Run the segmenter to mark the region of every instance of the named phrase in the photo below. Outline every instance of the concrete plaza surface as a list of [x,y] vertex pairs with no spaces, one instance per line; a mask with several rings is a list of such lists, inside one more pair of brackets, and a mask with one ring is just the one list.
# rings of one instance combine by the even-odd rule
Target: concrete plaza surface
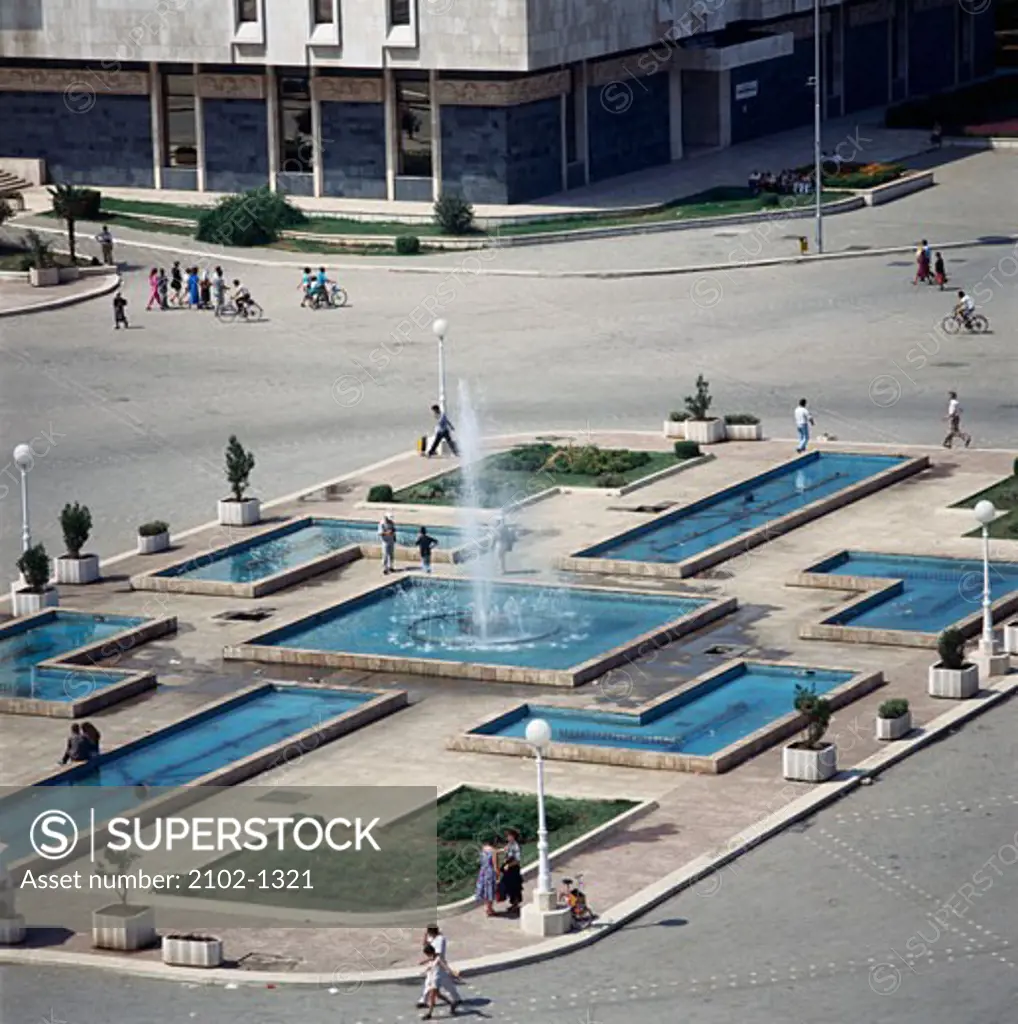
[[[63,606],[112,613],[177,616],[178,635],[130,651],[117,667],[157,671],[161,690],[96,716],[107,749],[145,734],[259,679],[311,680],[373,688],[409,690],[412,707],[255,779],[253,785],[397,785],[409,777],[445,790],[464,782],[524,790],[533,788],[533,764],[528,760],[447,751],[449,737],[524,700],[546,699],[540,688],[402,677],[391,673],[338,672],[223,662],[221,649],[359,591],[379,579],[379,563],[365,560],[256,602],[272,614],[261,624],[218,622],[215,616],[250,604],[236,599],[129,591],[128,576],[208,551],[245,533],[216,527],[194,533],[165,555],[127,558],[108,567],[106,581],[84,588],[62,588]],[[947,507],[1010,471],[1010,458],[1002,453],[964,451],[937,456],[932,469],[814,522],[682,584],[632,589],[739,598],[738,613],[653,657],[636,661],[575,692],[553,691],[556,703],[632,707],[734,657],[757,657],[810,665],[883,671],[888,685],[838,712],[831,730],[846,770],[878,751],[872,728],[876,706],[889,695],[908,697],[920,728],[951,707],[925,696],[925,675],[933,652],[802,641],[797,627],[851,597],[846,594],[781,587],[780,582],[835,548],[978,556],[979,542],[962,536],[971,526],[971,513]],[[548,764],[549,791],[560,795],[655,800],[659,809],[597,846],[557,865],[556,875],[584,872],[592,901],[603,912],[697,857],[728,848],[734,835],[787,806],[810,787],[790,786],[782,780],[779,746],[722,776],[714,777],[558,762]],[[715,459],[620,498],[580,494],[556,496],[519,512],[522,535],[510,579],[565,581],[553,568],[557,556],[648,518],[638,507],[689,502],[788,459],[791,446],[775,442],[720,445]],[[244,929],[234,921],[220,929],[229,955],[250,967],[341,975],[364,969],[364,930]],[[8,716],[0,724],[0,780],[6,785],[27,785],[51,774],[66,731],[66,722],[32,719],[30,731]],[[312,514],[368,517],[358,506],[372,483],[404,484],[422,475],[423,460],[411,455],[270,509],[273,518]],[[476,910],[441,922],[450,939],[473,956],[509,954],[532,943],[511,920],[487,919]],[[417,936],[405,930],[369,956],[370,970],[412,966],[419,954]],[[669,443],[655,435],[589,433],[576,441],[665,449]],[[454,524],[455,510],[437,508],[426,513],[398,515],[398,521]],[[88,935],[74,935],[54,947],[69,955],[89,951]],[[571,578],[570,582],[632,586],[634,581]],[[1010,542],[994,543],[994,558],[1009,558]],[[155,960],[157,954],[141,953],[132,960]]]

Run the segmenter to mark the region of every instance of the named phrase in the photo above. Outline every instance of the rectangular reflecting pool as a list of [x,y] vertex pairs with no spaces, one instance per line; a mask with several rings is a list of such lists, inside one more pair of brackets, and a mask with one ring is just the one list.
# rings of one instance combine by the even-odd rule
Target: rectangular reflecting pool
[[860,674],[850,669],[830,669],[750,661],[733,662],[652,702],[635,713],[526,704],[478,726],[453,742],[453,748],[495,753],[519,753],[528,722],[540,717],[552,727],[552,757],[654,768],[722,772],[790,734],[798,725],[793,703],[797,685],[813,688],[839,706],[881,684],[880,674]]
[[741,482],[694,503],[666,513],[564,559],[561,567],[571,570],[681,576],[690,575],[750,547],[759,544],[927,467],[928,458],[912,459],[903,456],[826,452],[814,452]]
[[[799,585],[863,591],[862,595],[845,607],[809,628],[809,636],[832,639],[841,637],[838,626],[868,634],[842,637],[883,643],[879,633],[891,634],[888,642],[901,642],[893,634],[916,634],[924,647],[945,628],[956,626],[971,634],[978,631],[981,615],[983,568],[981,561],[943,557],[844,551],[821,560],[793,581]],[[990,562],[990,592],[1000,615],[1018,605],[1018,564]]]
[[[182,560],[161,570],[131,579],[134,589],[160,589],[227,596],[256,597],[284,588],[318,573],[329,571],[362,556],[364,549],[374,550],[379,544],[376,522],[322,518],[303,518],[230,545]],[[439,542],[432,556],[437,561],[451,561],[453,553],[463,544],[462,532],[452,527],[428,526],[428,532]],[[419,525],[397,524],[397,549],[404,555],[416,557],[414,545]]]
[[735,609],[734,599],[715,601],[699,598],[580,587],[409,577],[405,577],[226,650],[228,658],[488,679],[496,681],[576,685],[606,671],[643,644],[663,644]]

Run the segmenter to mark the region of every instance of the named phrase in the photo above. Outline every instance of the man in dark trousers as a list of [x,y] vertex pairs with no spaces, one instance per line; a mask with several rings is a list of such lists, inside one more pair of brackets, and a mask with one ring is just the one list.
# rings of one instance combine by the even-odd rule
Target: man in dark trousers
[[436,404],[431,407],[436,420],[436,430],[434,438],[426,456],[430,458],[437,452],[441,442],[445,442],[454,456],[458,456],[458,449],[452,437],[452,431],[455,429],[442,409]]

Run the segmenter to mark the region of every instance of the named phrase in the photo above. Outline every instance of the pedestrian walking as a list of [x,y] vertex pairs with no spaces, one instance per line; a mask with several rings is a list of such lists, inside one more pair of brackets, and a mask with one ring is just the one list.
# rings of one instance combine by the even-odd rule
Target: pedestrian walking
[[939,120],[933,124],[930,138],[931,146],[935,149],[940,149],[942,145],[942,140],[943,130]]
[[442,994],[442,990],[451,986],[455,988],[452,978],[459,978],[449,967],[443,957],[440,956],[430,943],[425,945],[423,951],[425,959],[420,962],[428,965],[425,977],[425,998],[426,1012],[422,1016],[423,1021],[432,1019],[436,1003],[440,1000],[449,1005],[451,1014],[455,1015],[459,1004],[459,1000],[453,1000]]
[[496,519],[494,530],[493,547],[498,561],[501,574],[507,574],[507,555],[512,551],[514,543],[514,535],[512,529],[507,522],[504,515],[500,513]]
[[216,266],[214,273],[212,283],[213,298],[217,315],[221,312],[225,304],[226,292],[226,280],[222,266]]
[[394,564],[396,540],[396,529],[392,513],[385,513],[378,525],[378,533],[382,546],[383,566],[382,571],[384,575],[392,573],[394,568]]
[[211,309],[211,283],[207,266],[201,273],[199,284],[199,308],[205,310]]
[[458,456],[458,448],[452,437],[452,433],[455,428],[445,413],[439,405],[435,404],[431,407],[436,423],[436,433],[427,454],[430,459],[438,450],[441,443],[445,442],[454,456]]
[[127,301],[118,290],[113,297],[114,323],[115,329],[119,330],[121,325],[126,329],[130,329],[126,314]]
[[[459,991],[453,979],[453,973],[448,967],[448,946],[446,938],[441,932],[437,925],[429,925],[425,932],[422,945],[422,950],[427,958],[426,950],[430,946],[437,957],[446,964],[447,970],[445,977],[433,979],[442,983],[438,986],[440,996],[443,989],[451,998],[453,1013],[461,1001]],[[429,980],[426,976],[420,1000],[417,1005],[419,1009],[429,1007]]]
[[169,280],[164,268],[160,268],[158,273],[157,284],[160,308],[165,312],[168,308],[168,300]]
[[198,309],[200,305],[199,284],[199,279],[197,267],[188,268],[187,284],[189,305],[191,309]]
[[114,262],[114,256],[113,252],[114,242],[113,237],[109,230],[108,225],[103,224],[99,233],[96,237],[96,241],[100,244],[102,255],[103,263],[111,266]]
[[930,255],[927,241],[924,239],[917,248],[916,253],[916,260],[917,268],[915,277],[913,281],[913,285],[917,285],[920,281],[931,283],[930,274]]
[[944,260],[941,252],[937,252],[935,257],[934,266],[934,273],[936,282],[942,292],[947,280]]
[[159,270],[156,268],[152,268],[149,275],[150,296],[146,308],[147,311],[151,310],[154,305],[161,305],[159,294]]
[[805,453],[810,437],[810,427],[814,424],[814,420],[808,408],[806,398],[801,398],[798,405],[794,411],[794,420],[798,438],[797,453]]
[[421,526],[415,543],[420,554],[422,571],[427,574],[431,574],[431,561],[433,548],[438,545],[438,541],[432,536],[428,534],[425,526]]
[[950,391],[946,417],[949,425],[949,431],[943,442],[944,448],[952,448],[955,437],[962,439],[966,448],[970,446],[971,436],[961,430],[960,417],[963,410],[960,405],[955,391]]
[[183,275],[179,261],[175,261],[172,266],[170,276],[171,303],[179,307],[182,303]]

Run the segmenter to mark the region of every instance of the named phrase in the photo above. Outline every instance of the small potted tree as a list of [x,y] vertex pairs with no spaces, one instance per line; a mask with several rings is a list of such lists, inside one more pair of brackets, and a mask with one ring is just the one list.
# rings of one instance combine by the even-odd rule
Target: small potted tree
[[979,689],[979,679],[978,666],[965,660],[965,638],[958,629],[950,628],[942,633],[938,640],[938,651],[940,660],[929,668],[928,691],[931,696],[950,699],[967,699],[976,695]]
[[66,550],[65,554],[55,559],[56,583],[77,585],[93,583],[98,580],[100,575],[99,558],[94,554],[82,554],[82,549],[88,540],[92,526],[92,519],[90,511],[87,507],[76,502],[65,505],[61,513],[60,521]]
[[798,685],[795,692],[794,709],[805,719],[805,730],[801,739],[783,747],[783,775],[789,781],[823,782],[837,773],[837,750],[834,744],[823,740],[830,721],[832,710],[829,700],[817,695],[814,688]]
[[157,553],[167,550],[170,544],[169,524],[158,519],[139,526],[137,532],[137,549],[139,554],[150,554]]
[[912,727],[911,713],[908,701],[902,698],[892,698],[882,702],[878,708],[876,720],[876,740],[895,740],[901,738],[911,731]]
[[664,421],[663,428],[663,433],[666,438],[679,439],[686,439],[686,433],[685,423],[689,418],[689,413],[685,411],[680,411],[676,410],[669,413],[669,417]]
[[234,434],[229,439],[226,451],[226,476],[231,488],[232,495],[218,502],[218,520],[221,525],[242,526],[256,525],[260,520],[260,504],[259,499],[245,496],[251,473],[255,465],[255,459],[252,453],[245,450]]
[[762,439],[762,425],[760,419],[752,414],[740,413],[736,414],[726,414],[724,418],[726,440],[734,441],[758,441]]
[[125,876],[129,873],[131,866],[139,857],[138,853],[130,850],[116,851],[106,848],[103,859],[97,863],[97,873],[111,880],[111,886],[118,894],[120,902],[92,911],[92,945],[97,948],[131,951],[146,948],[154,944],[157,938],[154,921],[154,911],[148,906],[129,904],[128,899],[129,890]]
[[59,599],[57,590],[50,585],[50,560],[42,544],[28,548],[17,561],[17,566],[22,575],[22,580],[13,584],[11,590],[13,615],[20,616],[34,614],[46,608],[58,606]]
[[177,966],[208,968],[219,967],[222,962],[222,941],[218,937],[193,934],[175,934],[164,936],[162,944],[162,959],[165,964]]
[[709,382],[700,373],[695,382],[696,394],[684,398],[688,417],[684,422],[686,439],[703,444],[719,443],[725,440],[725,428],[723,420],[708,415],[713,399],[709,392]]

